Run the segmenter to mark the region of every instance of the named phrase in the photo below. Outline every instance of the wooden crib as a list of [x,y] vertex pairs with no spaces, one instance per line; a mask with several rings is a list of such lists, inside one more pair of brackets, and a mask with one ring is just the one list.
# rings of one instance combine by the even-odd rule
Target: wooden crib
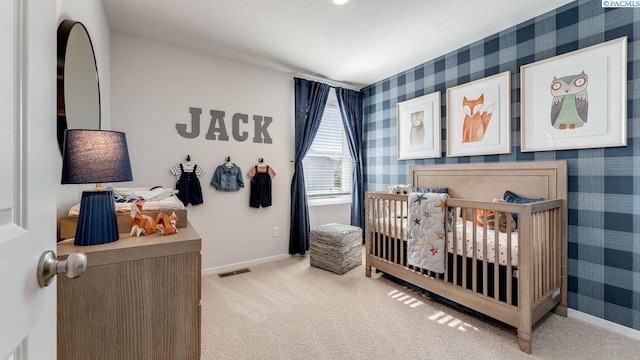
[[[517,328],[517,338],[522,352],[532,353],[531,336],[532,326],[551,310],[562,316],[567,315],[567,175],[566,162],[560,161],[536,162],[460,164],[417,166],[410,169],[413,187],[447,187],[450,198],[446,203],[452,215],[445,225],[448,236],[444,274],[437,274],[407,264],[406,251],[407,196],[376,192],[366,193],[366,276],[370,277],[372,268],[388,274]],[[491,210],[497,215],[516,213],[518,219],[517,232],[500,233],[498,229],[488,229],[486,211],[480,217],[481,227],[477,223],[476,209]],[[501,198],[506,190],[528,198],[542,198],[546,200],[527,204],[495,203],[492,199]]]

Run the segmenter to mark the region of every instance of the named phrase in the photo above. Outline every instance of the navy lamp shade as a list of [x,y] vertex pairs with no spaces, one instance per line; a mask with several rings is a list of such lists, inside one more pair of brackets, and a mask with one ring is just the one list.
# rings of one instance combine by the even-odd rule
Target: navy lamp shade
[[101,130],[66,130],[64,138],[62,173],[61,184],[79,184],[96,183],[96,191],[83,191],[81,201],[80,210],[74,243],[76,245],[93,245],[111,242],[119,239],[114,198],[111,190],[101,190],[101,183],[121,182],[133,180],[128,151],[125,134],[121,132]]

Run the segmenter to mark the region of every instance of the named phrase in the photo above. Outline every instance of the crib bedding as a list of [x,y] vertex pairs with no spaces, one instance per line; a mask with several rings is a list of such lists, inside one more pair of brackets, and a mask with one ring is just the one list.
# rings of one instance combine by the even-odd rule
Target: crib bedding
[[[509,243],[508,238],[510,234],[511,258],[511,266],[518,266],[518,233],[515,231],[509,234],[502,232],[498,232],[498,248],[499,254],[498,265],[507,265],[507,247]],[[467,257],[472,257],[473,247],[473,221],[466,220],[466,237],[464,233],[465,230],[463,220],[459,219],[456,225],[456,247],[458,255],[463,255],[463,249],[462,242],[465,238],[466,248],[466,253]],[[492,229],[486,229],[487,245],[486,253],[488,263],[495,263],[495,231]],[[483,261],[484,257],[483,241],[485,228],[476,225],[476,258]],[[449,232],[447,238],[449,252],[453,252],[454,237],[453,232]]]
[[[456,245],[457,255],[463,255],[463,238],[466,245],[466,253],[467,257],[472,258],[474,228],[473,227],[474,221],[466,220],[466,227],[464,226],[465,220],[458,218],[455,220],[456,232]],[[379,222],[380,228],[380,232],[393,237],[399,237],[403,234],[407,235],[407,218],[402,219],[386,219]],[[499,232],[498,238],[499,254],[499,265],[507,265],[507,247],[509,242],[507,233]],[[492,229],[487,229],[487,262],[491,263],[495,263],[495,231]],[[480,260],[484,259],[483,243],[484,235],[484,227],[476,226],[475,234],[476,244],[476,259]],[[511,266],[518,266],[518,232],[515,231],[510,234],[511,240]],[[453,232],[447,232],[447,248],[449,253],[453,253],[454,245],[454,239]],[[462,235],[466,230],[466,236]]]

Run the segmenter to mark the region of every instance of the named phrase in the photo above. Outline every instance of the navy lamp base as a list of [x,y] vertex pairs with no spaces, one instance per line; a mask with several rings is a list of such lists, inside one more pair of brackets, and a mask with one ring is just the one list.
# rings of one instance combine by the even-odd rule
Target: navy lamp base
[[81,201],[80,210],[75,237],[74,244],[81,246],[102,244],[112,242],[118,240],[119,236],[116,215],[114,198],[111,190],[98,190],[94,191],[83,191]]

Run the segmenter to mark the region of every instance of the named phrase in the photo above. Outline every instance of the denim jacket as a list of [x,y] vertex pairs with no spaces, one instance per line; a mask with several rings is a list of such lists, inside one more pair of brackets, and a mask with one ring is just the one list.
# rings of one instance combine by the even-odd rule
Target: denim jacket
[[240,187],[244,187],[243,177],[242,172],[238,166],[234,164],[229,167],[225,164],[218,166],[215,171],[213,177],[211,181],[211,185],[219,191],[238,191]]

